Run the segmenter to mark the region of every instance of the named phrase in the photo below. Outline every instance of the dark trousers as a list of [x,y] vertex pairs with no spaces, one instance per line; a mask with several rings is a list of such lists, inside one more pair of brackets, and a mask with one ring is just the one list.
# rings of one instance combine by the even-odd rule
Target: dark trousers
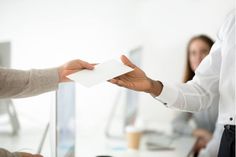
[[225,128],[222,136],[219,150],[218,157],[235,157],[235,126],[229,125],[225,125]]

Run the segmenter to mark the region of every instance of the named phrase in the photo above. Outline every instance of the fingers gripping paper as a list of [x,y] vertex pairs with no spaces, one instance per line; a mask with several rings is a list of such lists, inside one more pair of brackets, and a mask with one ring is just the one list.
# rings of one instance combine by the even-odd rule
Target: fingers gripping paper
[[133,70],[133,69],[116,60],[109,60],[109,61],[96,65],[94,69],[92,70],[82,70],[78,72],[68,75],[67,77],[72,80],[77,82],[86,87],[91,87],[102,82],[109,80],[113,78],[129,72]]

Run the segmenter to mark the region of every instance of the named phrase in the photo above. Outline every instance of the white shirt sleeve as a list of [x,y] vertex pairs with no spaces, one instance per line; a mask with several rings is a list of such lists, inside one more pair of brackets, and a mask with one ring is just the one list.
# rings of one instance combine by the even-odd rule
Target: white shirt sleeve
[[235,36],[235,28],[236,8],[229,13],[218,34],[216,41],[212,47],[208,56],[207,55],[198,67],[192,80],[185,84],[180,84],[170,85],[163,83],[163,89],[160,95],[155,98],[170,108],[178,109],[183,111],[194,112],[205,110],[210,106],[219,104],[219,123],[223,124],[236,125],[235,104],[235,75],[236,77],[235,61],[236,55],[235,51],[236,47]]
[[229,23],[230,19],[228,18],[222,26],[218,34],[216,41],[212,47],[208,56],[206,56],[197,69],[194,78],[190,81],[186,83],[176,84],[172,85],[163,83],[163,89],[160,95],[155,98],[164,104],[168,107],[177,109],[185,111],[194,112],[206,109],[212,104],[218,104],[219,98],[219,84],[221,65],[222,61],[222,56],[221,49],[224,37],[224,35],[227,30]]

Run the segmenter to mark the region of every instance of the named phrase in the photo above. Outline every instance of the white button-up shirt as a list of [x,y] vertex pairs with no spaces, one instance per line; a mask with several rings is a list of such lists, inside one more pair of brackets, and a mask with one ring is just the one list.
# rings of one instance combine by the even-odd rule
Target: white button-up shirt
[[207,109],[211,104],[216,106],[219,102],[219,123],[226,124],[235,125],[235,120],[236,116],[235,105],[236,101],[235,100],[235,74],[236,68],[235,59],[236,55],[235,28],[235,15],[236,9],[230,12],[218,33],[216,41],[211,50],[209,54],[201,63],[197,69],[194,78],[186,84],[179,84],[171,85],[163,83],[163,89],[160,95],[155,98],[162,102],[169,107],[182,110],[193,112]]

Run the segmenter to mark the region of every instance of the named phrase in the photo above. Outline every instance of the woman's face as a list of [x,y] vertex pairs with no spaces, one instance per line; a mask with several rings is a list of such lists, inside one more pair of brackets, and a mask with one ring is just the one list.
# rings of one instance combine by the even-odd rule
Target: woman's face
[[203,40],[199,39],[195,39],[197,40],[193,40],[189,47],[189,57],[190,65],[192,70],[195,71],[198,66],[205,56],[209,54],[210,48],[207,43],[206,44]]

